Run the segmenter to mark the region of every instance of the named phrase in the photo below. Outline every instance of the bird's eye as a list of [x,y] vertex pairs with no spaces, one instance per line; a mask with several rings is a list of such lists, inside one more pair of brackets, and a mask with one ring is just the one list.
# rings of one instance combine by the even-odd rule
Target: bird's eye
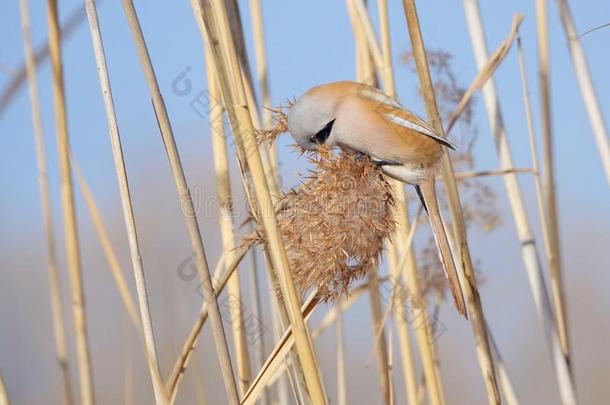
[[325,143],[331,132],[335,121],[335,119],[329,121],[321,130],[310,138],[312,143],[323,144]]

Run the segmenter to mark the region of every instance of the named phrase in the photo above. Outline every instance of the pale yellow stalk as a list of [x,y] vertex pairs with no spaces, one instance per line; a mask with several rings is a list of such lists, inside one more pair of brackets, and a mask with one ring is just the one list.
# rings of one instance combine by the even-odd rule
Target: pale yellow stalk
[[[227,149],[223,107],[220,101],[222,96],[218,85],[215,71],[211,63],[207,62],[206,70],[208,79],[208,89],[210,97],[209,108],[214,164],[217,182],[217,191],[220,204],[220,226],[223,249],[226,253],[225,262],[231,263],[235,255],[235,236],[233,230],[233,214],[231,206],[231,188]],[[228,288],[229,300],[237,302],[230,305],[229,309],[236,356],[238,378],[241,396],[246,391],[251,379],[251,375],[248,346],[242,308],[242,297],[239,273],[235,272],[228,282]],[[206,53],[206,61],[210,61],[210,55]]]
[[[238,67],[237,56],[230,33],[223,29],[222,33],[217,31],[219,25],[215,19],[218,14],[213,12],[212,7],[216,9],[224,7],[221,1],[192,0],[195,17],[201,31],[206,31],[211,44],[222,92],[236,138],[240,139],[243,146],[248,167],[250,171],[262,222],[266,235],[272,263],[279,276],[282,295],[288,311],[298,357],[302,365],[309,395],[314,404],[325,404],[326,399],[320,376],[316,356],[300,308],[298,295],[293,282],[282,240],[274,213],[274,209],[255,137],[250,115],[247,106],[244,88],[239,76],[231,75],[231,66]],[[234,79],[233,87],[229,84]],[[231,52],[222,51],[227,49]]]
[[597,144],[607,180],[610,185],[610,142],[607,129],[596,93],[595,88],[589,69],[586,57],[578,36],[574,20],[567,0],[556,0],[557,6],[564,30],[568,47],[584,104],[588,114],[594,136]]
[[232,404],[237,404],[239,400],[237,388],[233,373],[231,361],[224,328],[216,295],[214,291],[199,227],[193,202],[184,173],[170,121],[160,90],[134,5],[131,0],[123,0],[123,6],[134,40],[146,79],[151,94],[153,105],[176,185],[181,205],[185,209],[184,216],[188,231],[195,262],[202,283],[204,299],[208,301],[210,316],[215,344],[228,400]]
[[346,367],[347,369],[346,360],[345,346],[344,323],[343,318],[340,314],[336,324],[337,336],[337,405],[347,405],[347,378]]
[[[409,300],[420,304],[412,305],[414,318],[423,320],[421,324],[415,331],[417,341],[422,357],[424,371],[429,382],[427,386],[432,404],[444,404],[445,400],[436,351],[425,305],[419,305],[425,301],[421,290],[414,252],[406,239],[410,226],[408,216],[404,185],[398,181],[392,180],[392,184],[396,198],[397,226],[397,234],[394,243],[389,246],[390,265],[390,272],[395,280],[402,280],[401,268],[398,263],[398,254],[406,249],[407,261],[404,270],[407,288],[396,285],[398,292],[396,298],[398,303]],[[382,57],[375,57],[371,60],[376,63],[376,70],[380,72],[386,93],[392,97],[396,97],[394,85],[393,70],[391,62],[391,47],[389,41],[389,28],[383,19],[383,13],[381,17],[382,40],[384,52],[381,51],[368,14],[362,5],[362,0],[348,0],[351,4],[353,9],[352,14],[358,16],[358,22],[354,26],[360,26],[361,36],[367,37],[367,43],[373,54],[380,54]],[[411,355],[406,351],[410,348],[408,328],[405,320],[407,314],[401,313],[395,318],[397,323],[403,360],[408,362]],[[410,363],[403,364],[407,397],[411,403],[415,403],[415,371],[411,359]],[[379,10],[384,11],[383,5]]]
[[[460,202],[456,181],[453,174],[452,164],[448,154],[444,154],[441,163],[441,169],[451,217],[453,230],[453,237],[456,243],[457,258],[461,258],[463,269],[458,266],[461,283],[467,300],[469,314],[476,342],[477,356],[485,384],[488,402],[492,404],[500,404],[500,398],[494,364],[486,329],[486,324],[478,291],[476,278],[467,240],[467,233]],[[432,124],[439,133],[444,134],[428,63],[414,0],[402,0],[414,57],[416,63],[422,94],[424,98],[427,114]]]
[[94,197],[87,181],[72,154],[71,157],[71,162],[77,183],[81,191],[82,196],[88,211],[96,233],[109,266],[123,304],[130,320],[138,332],[141,332],[141,326],[138,314],[132,296],[115,252],[110,241],[109,235]]
[[[183,345],[179,356],[175,363],[171,373],[165,382],[165,386],[172,403],[175,401],[180,382],[181,382],[187,367],[196,347],[201,331],[208,317],[209,305],[205,299],[200,309],[199,315],[192,328]],[[217,264],[214,272],[215,276],[214,279],[219,281],[213,285],[216,299],[222,293],[229,279],[233,274],[241,262],[247,251],[242,249],[234,256],[232,261],[225,264],[224,258],[228,252],[223,252]],[[221,273],[222,266],[227,267],[222,277],[215,277]]]
[[[369,292],[369,299],[373,324],[374,347],[376,355],[378,376],[383,402],[388,405],[392,402],[392,397],[390,377],[387,367],[388,357],[385,334],[385,329],[383,319],[383,310],[381,302],[381,296],[379,292],[378,270],[372,267],[368,270]],[[375,71],[373,61],[379,64],[383,64],[383,58],[378,47],[375,52],[371,51],[369,46],[364,42],[356,42],[356,47],[358,51],[357,63],[361,63],[360,73],[371,72],[373,77],[358,76],[356,79],[361,82],[366,82],[370,80],[372,84],[376,85]],[[352,23],[357,33],[354,37],[363,41],[367,35],[374,35],[370,21],[367,28],[363,20],[363,14],[368,14],[364,0],[349,0],[347,5],[350,10],[350,14],[356,19]]]
[[4,380],[2,375],[0,372],[0,405],[10,405],[10,402],[8,394]]
[[47,21],[49,33],[49,47],[53,76],[53,98],[55,110],[56,132],[60,172],[60,191],[62,207],[67,263],[71,292],[71,303],[73,311],[73,321],[76,344],[77,360],[81,402],[84,405],[94,404],[94,395],[92,369],[87,330],[83,282],[82,278],[80,253],[71,169],[69,155],[70,148],[69,143],[62,62],[60,32],[58,17],[57,0],[47,0]]
[[[262,123],[263,127],[268,128],[273,125],[272,112],[266,107],[272,107],[271,98],[265,41],[264,24],[262,13],[261,0],[250,0],[250,9],[254,43],[257,75],[258,83],[261,94],[262,107],[259,112],[262,117]],[[272,144],[268,153],[270,165],[274,173],[276,185],[281,185],[281,181],[280,174],[278,170],[279,161],[275,144]]]
[[[575,400],[574,389],[567,360],[563,355],[556,323],[553,315],[553,311],[544,282],[538,250],[533,235],[521,191],[515,173],[503,176],[518,236],[521,243],[523,262],[529,278],[532,291],[540,319],[545,331],[562,399],[566,404],[572,404]],[[483,88],[483,94],[489,122],[492,128],[498,156],[502,167],[508,169],[513,168],[513,160],[504,123],[494,79],[492,77]],[[477,64],[481,70],[488,58],[482,22],[476,0],[465,0],[464,4]]]
[[124,221],[128,238],[131,259],[138,297],[141,321],[141,329],[138,324],[134,306],[119,265],[114,255],[92,195],[84,181],[82,189],[87,203],[90,208],[95,226],[109,261],[122,298],[132,319],[138,327],[138,332],[143,332],[145,352],[157,404],[167,404],[169,400],[162,381],[158,362],[152,322],[146,288],[145,277],[137,235],[126,170],[110,82],[95,0],[86,0],[86,8],[99,78],[101,91],[106,112],[115,168],[119,187]]
[[34,133],[38,174],[38,179],[44,228],[47,253],[47,260],[52,317],[55,345],[55,355],[61,372],[64,403],[70,405],[74,403],[72,389],[72,383],[69,370],[65,323],[64,319],[60,278],[58,268],[51,201],[48,177],[46,155],[38,86],[36,60],[32,43],[28,0],[20,0],[20,10],[26,60],[26,69],[32,113],[32,121]]
[[548,234],[550,250],[548,259],[551,278],[551,285],[552,299],[555,311],[555,319],[558,329],[561,346],[569,368],[570,360],[569,339],[565,301],[565,297],[563,289],[563,276],[561,260],[559,226],[556,191],[555,186],[554,145],[552,130],[549,60],[549,52],[547,0],[536,0],[536,23],[538,38],[539,75],[542,127],[542,158],[543,167],[542,176],[544,191],[543,195],[546,209]]

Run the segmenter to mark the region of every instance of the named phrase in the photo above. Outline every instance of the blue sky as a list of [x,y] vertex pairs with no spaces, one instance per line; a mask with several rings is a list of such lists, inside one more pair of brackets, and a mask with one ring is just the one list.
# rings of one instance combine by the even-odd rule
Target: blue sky
[[[273,102],[277,104],[300,94],[313,85],[329,81],[354,78],[353,47],[350,27],[343,1],[294,2],[268,1],[263,3]],[[597,203],[608,204],[610,200],[588,121],[574,77],[562,30],[554,7],[550,7],[553,124],[556,146],[559,195],[562,201],[580,200],[581,208],[592,209]],[[188,66],[195,90],[206,88],[200,39],[193,20],[189,2],[180,2],[141,2],[137,4],[143,28],[175,130],[179,146],[186,149],[208,132],[206,123],[187,106],[192,97],[179,97],[171,92],[171,81]],[[110,160],[105,120],[87,27],[84,23],[63,47],[70,132],[74,150],[93,181],[100,181],[107,176]],[[121,7],[110,2],[100,4],[100,16],[120,125],[129,160],[141,158],[130,151],[145,147],[158,148],[159,140],[145,84]],[[22,213],[37,210],[35,171],[28,92],[24,89],[0,119],[0,130],[4,135],[4,157],[0,163],[2,189],[20,204],[11,207]],[[421,2],[419,11],[427,48],[449,50],[454,56],[453,66],[463,84],[469,83],[476,73],[461,2]],[[533,2],[481,2],[482,12],[490,50],[506,37],[514,11],[527,14],[521,30],[526,53],[535,117],[538,118],[537,67]],[[518,166],[529,165],[526,131],[523,115],[515,50],[496,74],[507,127]],[[9,70],[22,64],[23,52],[17,3],[13,2],[2,5],[2,37],[14,39],[4,43],[0,55],[0,63]],[[610,59],[605,47],[609,31],[599,31],[582,38],[599,96],[602,101],[610,89],[610,77],[606,74]],[[55,153],[49,67],[46,63],[39,74],[45,127],[51,167],[55,165]],[[610,6],[601,2],[590,2],[584,7],[576,4],[574,12],[579,32],[604,23],[610,12]],[[390,13],[395,64],[399,63],[399,54],[409,49],[400,2],[391,2]],[[477,103],[480,132],[476,161],[483,168],[497,167],[482,105]],[[413,89],[417,79],[410,70],[397,65],[396,76],[402,102],[416,111],[424,111]],[[45,9],[32,5],[34,42],[39,45],[46,36]],[[62,17],[67,15],[81,2],[62,1],[60,10]],[[250,19],[244,6],[244,22],[246,33],[250,32]],[[7,84],[10,74],[0,74],[0,85]],[[608,103],[602,103],[604,117],[610,116]],[[87,170],[88,163],[95,169]]]
[[[583,275],[600,297],[609,295],[607,265],[600,262],[610,237],[610,192],[582,102],[554,2],[549,2],[550,17],[552,110],[561,229],[568,282]],[[328,0],[290,1],[263,1],[272,101],[276,106],[320,83],[354,78],[354,46],[344,1]],[[201,41],[188,1],[174,2],[139,1],[136,5],[191,186],[199,185],[208,193],[213,194],[211,146],[207,121],[190,108],[190,102],[206,85]],[[158,189],[146,194],[150,199],[156,191],[174,197],[175,192],[148,93],[130,33],[119,2],[106,0],[98,8],[130,181],[135,185],[153,183]],[[0,162],[0,254],[9,264],[18,261],[20,255],[34,254],[44,258],[35,157],[28,95],[25,87],[0,118],[0,135],[3,141]],[[88,29],[85,22],[63,46],[69,129],[73,150],[95,192],[103,214],[120,222],[120,207],[106,123]],[[528,289],[501,180],[490,178],[489,183],[498,192],[505,225],[490,236],[475,235],[473,239],[483,274],[495,276],[484,287],[485,297],[510,297],[514,285],[501,283],[512,280],[521,288]],[[466,86],[477,74],[461,1],[418,1],[420,19],[427,48],[449,50],[454,56],[452,65],[461,85]],[[540,133],[534,1],[481,1],[481,11],[490,51],[507,36],[513,13],[522,12],[526,17],[521,28],[537,132]],[[518,168],[531,166],[515,48],[495,74],[508,134]],[[423,106],[416,93],[417,76],[399,63],[400,55],[410,48],[400,1],[391,1],[390,20],[398,93],[403,104],[424,115]],[[0,90],[10,81],[10,70],[20,66],[24,57],[17,1],[0,4],[0,66]],[[609,29],[594,32],[581,39],[606,120],[610,120],[610,54],[608,50]],[[49,64],[44,64],[38,72],[57,231],[60,223],[56,150]],[[477,97],[475,112],[479,133],[475,151],[477,168],[490,169],[499,167],[481,99]],[[601,1],[571,2],[579,33],[610,21],[610,3]],[[490,310],[502,342],[511,342],[514,321],[503,303],[491,302]],[[289,139],[282,139],[280,150],[284,177],[293,183],[305,163],[288,149]],[[47,36],[44,3],[31,1],[34,44],[41,45]],[[194,91],[185,97],[172,93],[172,82],[186,69]],[[531,218],[535,216],[534,188],[530,177],[521,177]],[[246,0],[240,2],[252,63],[254,55],[250,41],[250,19]],[[82,1],[60,1],[60,16],[67,17]],[[580,254],[590,255],[591,267],[580,267]],[[147,205],[143,198],[134,193],[136,208]],[[79,197],[79,219],[87,220]],[[162,234],[166,231],[151,224],[144,226]],[[506,251],[493,248],[510,240]],[[595,240],[581,240],[588,229]],[[610,305],[607,299],[600,298],[605,309]],[[572,302],[572,311],[579,311],[578,303]],[[44,287],[44,277],[36,282]],[[517,305],[532,305],[528,300]],[[377,20],[375,7],[371,18]],[[464,326],[454,326],[464,333]]]

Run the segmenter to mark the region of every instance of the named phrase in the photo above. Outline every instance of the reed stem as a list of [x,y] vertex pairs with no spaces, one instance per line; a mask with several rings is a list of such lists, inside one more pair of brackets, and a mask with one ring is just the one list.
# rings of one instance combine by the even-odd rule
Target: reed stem
[[[486,329],[486,324],[481,302],[477,287],[477,283],[467,239],[467,233],[456,182],[453,172],[452,164],[449,155],[445,152],[441,162],[441,170],[452,220],[453,234],[458,254],[463,266],[457,266],[460,271],[460,279],[466,296],[471,322],[476,343],[477,356],[485,384],[489,404],[500,404],[500,398],[494,364]],[[430,74],[428,63],[414,0],[403,0],[403,5],[422,92],[424,98],[427,114],[438,133],[445,134],[436,102],[435,92]]]
[[184,173],[170,121],[160,90],[134,5],[132,0],[123,0],[123,6],[134,40],[151,95],[154,108],[170,165],[177,189],[181,204],[184,210],[184,216],[187,227],[197,269],[202,283],[204,300],[208,302],[213,334],[226,392],[229,403],[238,404],[239,398],[232,367],[231,360],[216,294],[213,287],[193,202]]
[[47,0],[47,21],[49,33],[49,51],[51,59],[53,79],[53,96],[55,112],[57,145],[60,171],[60,190],[62,209],[67,261],[71,293],[71,301],[73,312],[73,321],[76,344],[77,360],[81,402],[84,405],[90,405],[94,403],[94,394],[92,369],[87,328],[87,319],[85,309],[84,294],[78,233],[69,153],[70,149],[68,132],[61,48],[60,30],[59,26],[57,0]]
[[551,284],[552,300],[555,311],[555,319],[558,329],[560,342],[569,367],[570,363],[569,338],[567,327],[567,318],[563,285],[563,275],[561,263],[560,241],[554,161],[554,142],[552,130],[550,83],[550,74],[547,5],[547,0],[536,0],[536,15],[538,39],[539,65],[539,79],[541,102],[542,126],[542,161],[543,167],[542,176],[544,191],[543,195],[546,209],[550,254],[548,258],[551,277]]
[[[544,283],[539,255],[528,218],[523,198],[516,175],[508,174],[503,177],[507,191],[518,236],[521,243],[523,260],[539,315],[544,326],[560,392],[564,404],[570,404],[575,403],[574,389],[567,360],[563,355],[551,304]],[[510,148],[494,80],[491,78],[482,89],[489,122],[493,132],[497,152],[502,168],[508,169],[514,167]],[[481,70],[488,57],[484,32],[477,0],[465,0],[464,4],[477,64]]]
[[31,27],[28,0],[20,0],[21,19],[25,53],[25,69],[27,76],[32,114],[32,120],[35,143],[40,195],[47,254],[47,260],[52,317],[55,345],[55,354],[60,370],[63,386],[64,404],[70,405],[74,403],[72,388],[72,382],[69,371],[66,332],[63,309],[60,278],[58,268],[56,244],[54,233],[54,223],[52,211],[44,136],[38,87],[36,58],[34,52],[31,36]]
[[[290,272],[288,262],[274,212],[271,196],[254,134],[254,130],[247,104],[245,91],[240,76],[231,75],[231,65],[234,69],[239,66],[230,30],[217,31],[218,23],[214,18],[219,14],[212,11],[224,6],[218,0],[192,0],[195,17],[202,32],[207,32],[207,36],[211,41],[211,46],[225,103],[228,110],[235,137],[239,139],[244,148],[246,163],[251,172],[256,198],[256,204],[267,238],[271,261],[279,276],[282,295],[287,308],[299,359],[302,365],[309,395],[314,404],[326,404],[326,397],[323,389],[316,357],[307,328],[300,310],[299,299]],[[232,78],[236,79],[234,86],[230,85]]]

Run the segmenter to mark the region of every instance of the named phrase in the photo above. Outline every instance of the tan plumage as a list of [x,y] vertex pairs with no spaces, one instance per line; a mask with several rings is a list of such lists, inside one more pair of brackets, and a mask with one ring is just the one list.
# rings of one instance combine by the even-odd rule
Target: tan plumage
[[386,174],[403,182],[415,185],[420,192],[430,217],[430,221],[441,260],[447,276],[457,309],[466,317],[466,309],[457,272],[439,211],[435,188],[435,168],[443,153],[443,146],[453,148],[452,144],[435,131],[433,127],[376,88],[356,82],[342,81],[314,87],[303,95],[292,107],[288,115],[288,128],[294,139],[304,148],[310,150],[317,150],[321,144],[336,146],[366,154],[381,167]]

